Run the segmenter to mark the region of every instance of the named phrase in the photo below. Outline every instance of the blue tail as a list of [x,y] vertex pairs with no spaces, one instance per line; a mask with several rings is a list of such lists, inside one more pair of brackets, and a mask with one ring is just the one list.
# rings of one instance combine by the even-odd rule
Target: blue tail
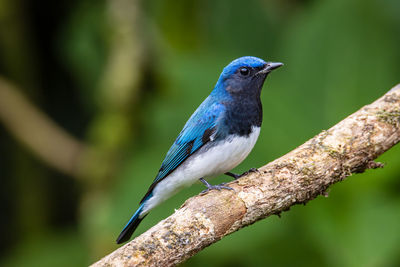
[[143,209],[144,205],[144,203],[143,202],[135,213],[131,218],[124,228],[121,232],[116,241],[117,245],[118,244],[128,241],[132,235],[135,230],[146,215],[141,218],[139,218],[139,216]]

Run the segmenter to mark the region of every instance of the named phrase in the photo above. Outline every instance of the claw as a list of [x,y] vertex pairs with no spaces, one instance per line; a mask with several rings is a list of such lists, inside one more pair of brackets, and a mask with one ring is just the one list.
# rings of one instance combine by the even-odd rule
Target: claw
[[233,188],[226,186],[223,185],[226,183],[224,183],[217,185],[212,185],[207,182],[207,181],[202,178],[200,178],[200,181],[208,188],[204,190],[200,193],[202,194],[214,189],[218,190],[219,191],[223,189],[231,190],[235,190]]

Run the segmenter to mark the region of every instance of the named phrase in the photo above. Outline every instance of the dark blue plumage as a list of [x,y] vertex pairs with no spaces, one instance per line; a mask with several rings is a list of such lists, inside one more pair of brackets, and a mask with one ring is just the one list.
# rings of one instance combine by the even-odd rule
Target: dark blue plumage
[[268,63],[258,58],[252,57],[242,57],[231,62],[222,72],[214,89],[190,118],[168,152],[157,175],[146,194],[141,201],[141,205],[129,221],[117,239],[117,244],[128,240],[140,222],[150,210],[169,197],[182,187],[190,185],[200,179],[210,189],[230,188],[222,186],[211,186],[203,178],[216,176],[227,172],[236,166],[248,156],[258,137],[262,120],[262,107],[260,97],[261,90],[265,79],[270,71],[282,65],[282,63]]
[[120,243],[122,243],[128,241],[131,236],[140,223],[144,218],[146,215],[142,216],[144,217],[139,218],[141,212],[142,212],[144,204],[141,204],[140,206],[134,214],[130,219],[126,225],[121,232],[116,242],[119,244]]

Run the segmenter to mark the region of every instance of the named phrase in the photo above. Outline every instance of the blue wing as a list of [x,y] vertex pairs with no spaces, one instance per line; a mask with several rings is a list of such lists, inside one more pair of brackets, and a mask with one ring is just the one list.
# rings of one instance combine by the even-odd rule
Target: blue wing
[[156,177],[145,196],[143,198],[140,203],[147,199],[158,182],[159,182],[166,177],[172,172],[189,157],[210,140],[210,136],[216,131],[216,124],[221,115],[226,110],[224,105],[214,101],[211,97],[208,97],[199,107],[190,118],[177,138],[167,153],[167,154]]

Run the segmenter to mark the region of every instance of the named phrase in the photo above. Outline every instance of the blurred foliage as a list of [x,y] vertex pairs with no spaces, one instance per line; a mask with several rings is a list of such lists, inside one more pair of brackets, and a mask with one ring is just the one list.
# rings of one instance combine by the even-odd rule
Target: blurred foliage
[[[280,156],[377,98],[400,81],[400,2],[396,0],[303,0],[195,1],[175,0],[132,1],[126,0],[48,1],[0,0],[0,73],[20,86],[21,91],[68,132],[95,150],[101,160],[82,163],[81,179],[74,179],[48,167],[16,140],[6,127],[0,124],[0,194],[2,219],[0,223],[0,266],[72,266],[87,265],[117,248],[114,241],[153,179],[166,152],[189,116],[210,92],[224,66],[237,57],[248,55],[284,62],[285,66],[269,77],[263,90],[264,120],[261,135],[255,148],[246,161],[237,168],[236,173],[259,166]],[[400,266],[400,147],[395,147],[378,159],[388,164],[385,168],[360,174],[332,187],[328,198],[319,197],[305,206],[297,206],[281,216],[268,218],[227,237],[187,261],[184,266],[388,266]],[[202,185],[194,185],[171,199],[151,213],[137,230],[136,236],[169,215],[188,198],[202,190]],[[229,179],[221,176],[214,183]]]

